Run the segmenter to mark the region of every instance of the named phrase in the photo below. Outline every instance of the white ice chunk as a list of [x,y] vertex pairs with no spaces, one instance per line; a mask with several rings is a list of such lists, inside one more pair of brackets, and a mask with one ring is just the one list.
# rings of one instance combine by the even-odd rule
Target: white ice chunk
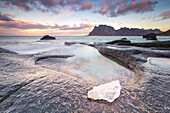
[[103,84],[98,86],[94,86],[92,90],[88,91],[88,98],[90,98],[96,100],[102,100],[100,99],[105,100],[109,101],[107,102],[112,102],[117,98],[119,97],[121,88],[119,80],[115,80],[117,81],[113,81],[109,83]]

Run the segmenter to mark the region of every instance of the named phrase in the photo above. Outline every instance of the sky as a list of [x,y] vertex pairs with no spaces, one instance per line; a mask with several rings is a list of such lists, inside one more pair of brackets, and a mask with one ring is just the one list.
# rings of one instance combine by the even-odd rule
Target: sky
[[115,29],[119,29],[122,27],[134,28],[155,29],[157,28],[163,31],[166,31],[170,29],[170,0],[0,0],[0,36],[41,36],[46,34],[54,36],[82,36],[86,35],[96,26],[100,25],[100,24],[114,27]]

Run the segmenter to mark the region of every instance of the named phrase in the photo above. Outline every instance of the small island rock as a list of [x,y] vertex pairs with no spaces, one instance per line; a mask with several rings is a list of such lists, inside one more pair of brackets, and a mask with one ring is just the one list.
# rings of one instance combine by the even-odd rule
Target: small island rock
[[156,35],[155,33],[151,33],[149,34],[145,35],[142,37],[147,39],[145,40],[157,40]]
[[55,40],[56,38],[48,35],[46,35],[44,36],[39,40]]

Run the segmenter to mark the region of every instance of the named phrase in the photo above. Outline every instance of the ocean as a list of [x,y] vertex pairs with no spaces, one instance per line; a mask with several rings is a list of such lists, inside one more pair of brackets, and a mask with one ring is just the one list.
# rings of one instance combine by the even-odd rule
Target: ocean
[[[105,83],[118,79],[123,83],[127,84],[132,83],[135,79],[135,74],[131,71],[106,58],[100,54],[97,50],[92,47],[80,45],[78,44],[70,46],[66,46],[64,42],[86,42],[90,43],[97,42],[106,42],[120,39],[125,37],[131,41],[132,42],[151,42],[145,39],[144,39],[140,36],[56,36],[56,40],[40,40],[41,36],[10,36],[2,37],[1,35],[0,40],[0,47],[10,50],[22,55],[36,54],[44,52],[46,52],[45,55],[66,55],[75,56],[72,58],[68,58],[65,62],[61,61],[59,64],[55,57],[52,59],[48,58],[44,60],[37,62],[37,65],[39,65],[65,73],[69,74],[70,75],[100,83]],[[170,37],[158,37],[159,38],[157,39],[161,41],[170,40]]]
[[[56,48],[60,48],[63,49],[64,43],[67,42],[107,42],[120,39],[125,37],[131,41],[132,42],[152,42],[150,41],[145,39],[140,36],[55,36],[56,38],[56,40],[40,40],[41,36],[0,36],[0,47],[13,51],[20,54],[34,54],[40,52],[48,51],[53,50]],[[170,40],[170,35],[169,37],[165,36],[166,37],[157,37],[158,41],[163,41]]]

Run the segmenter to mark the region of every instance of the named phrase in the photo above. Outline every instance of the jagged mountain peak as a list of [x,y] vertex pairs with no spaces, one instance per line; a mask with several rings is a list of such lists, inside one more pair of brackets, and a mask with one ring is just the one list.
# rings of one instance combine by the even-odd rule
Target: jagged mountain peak
[[146,30],[142,28],[143,29],[135,28],[131,28],[123,27],[117,30],[115,30],[112,26],[104,25],[100,25],[97,27],[96,25],[94,28],[89,34],[89,36],[130,36],[145,35],[150,33],[154,33],[159,34],[157,33],[162,33],[162,31],[158,29],[153,29],[155,30],[150,29]]

